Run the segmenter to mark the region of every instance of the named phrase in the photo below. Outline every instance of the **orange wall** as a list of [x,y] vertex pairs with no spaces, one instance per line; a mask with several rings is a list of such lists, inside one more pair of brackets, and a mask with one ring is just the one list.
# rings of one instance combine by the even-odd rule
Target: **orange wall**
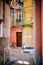
[[15,47],[16,45],[16,32],[22,32],[22,27],[12,27],[10,31],[10,41]]

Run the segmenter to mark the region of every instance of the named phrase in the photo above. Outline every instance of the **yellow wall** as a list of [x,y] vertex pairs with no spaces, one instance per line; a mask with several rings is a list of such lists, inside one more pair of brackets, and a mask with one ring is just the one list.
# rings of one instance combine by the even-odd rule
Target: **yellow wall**
[[[24,24],[29,24],[33,22],[33,10],[32,7],[33,9],[32,4],[32,0],[24,0]],[[33,47],[33,28],[29,27],[24,27],[23,30],[23,44],[25,44],[27,46]]]
[[33,47],[33,32],[32,28],[28,27],[24,27],[23,30],[23,37],[22,35],[23,39],[23,44],[25,44],[27,46]]
[[33,17],[33,11],[32,7],[33,9],[32,4],[32,0],[24,0],[24,24],[27,24],[28,22],[28,24],[32,22],[33,22],[32,15]]

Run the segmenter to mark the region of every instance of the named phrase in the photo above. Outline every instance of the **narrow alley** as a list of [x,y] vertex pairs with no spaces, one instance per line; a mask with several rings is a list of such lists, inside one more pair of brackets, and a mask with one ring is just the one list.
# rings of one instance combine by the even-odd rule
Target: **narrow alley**
[[43,0],[0,0],[0,65],[43,65]]

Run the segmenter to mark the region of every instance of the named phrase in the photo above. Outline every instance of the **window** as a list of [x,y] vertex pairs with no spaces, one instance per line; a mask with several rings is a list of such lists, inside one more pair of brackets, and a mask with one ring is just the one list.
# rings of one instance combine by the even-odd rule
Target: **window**
[[12,25],[14,25],[14,9],[11,10],[12,21]]
[[21,19],[16,19],[16,23],[18,23],[18,25],[21,21]]
[[23,4],[23,0],[17,0],[15,1],[19,4]]
[[3,22],[1,22],[0,25],[0,37],[3,37]]
[[23,13],[23,8],[20,8],[20,10],[18,10],[17,15],[16,24],[19,25],[23,25],[24,14]]
[[12,0],[12,3],[15,4],[17,3],[16,0]]
[[0,20],[3,20],[3,2],[4,1],[0,0]]
[[[20,6],[16,9],[12,9],[12,13],[11,11],[12,17],[12,25],[22,25],[23,23],[24,15],[23,10],[23,6],[22,5],[18,5]],[[12,0],[12,4],[13,3],[17,4],[18,1],[23,2],[23,0]]]
[[24,12],[22,7],[21,12],[21,22],[23,26],[24,15]]

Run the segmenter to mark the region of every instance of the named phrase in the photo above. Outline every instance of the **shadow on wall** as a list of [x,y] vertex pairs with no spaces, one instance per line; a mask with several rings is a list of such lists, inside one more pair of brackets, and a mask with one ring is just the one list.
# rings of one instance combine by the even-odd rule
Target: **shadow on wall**
[[34,59],[35,65],[43,65],[42,63],[42,59],[39,55],[37,51],[34,49]]

